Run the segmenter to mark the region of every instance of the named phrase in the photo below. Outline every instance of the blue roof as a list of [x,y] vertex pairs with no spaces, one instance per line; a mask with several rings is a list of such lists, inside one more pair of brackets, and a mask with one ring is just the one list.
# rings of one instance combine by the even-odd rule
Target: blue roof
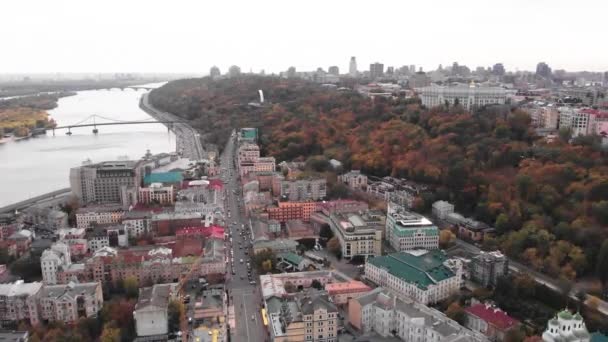
[[160,173],[153,173],[149,174],[144,177],[144,184],[149,185],[153,183],[178,183],[182,181],[183,177],[181,172],[162,172]]
[[608,336],[605,335],[598,332],[596,332],[591,334],[591,338],[590,341],[593,342],[608,342]]

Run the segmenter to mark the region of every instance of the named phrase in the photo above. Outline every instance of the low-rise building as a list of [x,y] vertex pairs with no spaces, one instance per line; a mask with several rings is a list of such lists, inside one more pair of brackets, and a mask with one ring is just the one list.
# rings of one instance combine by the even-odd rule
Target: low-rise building
[[266,300],[273,297],[282,298],[288,296],[289,294],[286,289],[289,284],[298,291],[311,288],[314,280],[318,281],[322,286],[326,286],[327,284],[340,281],[332,271],[324,270],[319,271],[298,272],[290,273],[270,274],[260,275],[260,285],[263,299]]
[[367,176],[361,173],[360,170],[352,170],[349,172],[339,176],[338,179],[341,182],[345,184],[352,189],[365,191],[367,187],[367,183],[368,181]]
[[310,270],[315,268],[314,264],[309,260],[302,257],[295,253],[289,252],[291,253],[281,253],[277,254],[277,259],[279,267],[285,270],[293,270],[301,272],[302,271]]
[[29,340],[29,336],[30,336],[28,331],[22,331],[4,330],[0,330],[0,341],[7,342],[28,342]]
[[121,223],[123,224],[126,231],[129,237],[137,237],[141,236],[150,232],[150,221],[154,212],[142,210],[131,210],[124,213]]
[[444,220],[447,216],[449,214],[454,212],[454,205],[446,201],[437,201],[432,204],[432,212],[434,216],[442,220]]
[[403,252],[369,258],[365,264],[365,278],[391,291],[401,299],[409,298],[426,305],[430,303],[436,303],[459,291],[463,283],[463,267],[460,261],[453,259],[448,259],[444,252],[439,250],[426,251],[422,250]]
[[170,283],[168,284],[157,284],[151,287],[147,287],[139,289],[139,297],[133,313],[136,325],[136,332],[138,337],[166,337],[169,328],[168,321],[168,306],[171,299],[177,298],[177,283]]
[[317,207],[316,203],[311,201],[297,202],[286,202],[282,201],[277,203],[277,207],[270,207],[266,208],[268,215],[269,219],[278,221],[283,223],[291,220],[295,220],[310,221],[311,216],[315,211]]
[[44,286],[40,293],[39,304],[42,321],[61,321],[67,323],[75,322],[81,318],[95,317],[101,309],[104,301],[103,298],[102,286],[99,282],[81,283],[69,282],[71,283],[60,285],[52,285]]
[[39,282],[25,283],[21,280],[14,283],[4,284],[0,284],[0,322],[15,322],[23,320],[27,320],[33,325],[40,324],[40,318],[38,308],[38,300],[41,290],[43,284]]
[[493,287],[497,285],[499,279],[508,275],[509,270],[508,265],[508,258],[499,251],[487,252],[481,251],[479,255],[475,256],[471,261],[469,269],[471,280],[485,287],[491,286]]
[[353,280],[345,282],[330,283],[325,285],[325,289],[332,300],[336,305],[344,305],[348,303],[350,299],[359,297],[359,296],[371,291],[370,287],[360,281]]
[[153,183],[146,187],[139,188],[137,202],[144,205],[151,204],[170,205],[175,202],[175,196],[174,189],[173,185],[163,186],[163,183]]
[[281,180],[280,194],[281,198],[291,201],[316,201],[324,199],[327,195],[326,182],[326,178],[310,178],[308,179],[297,179],[293,180],[285,179]]
[[272,340],[276,342],[306,341],[335,342],[338,340],[338,331],[340,327],[337,308],[329,299],[326,295],[316,293],[314,294],[304,294],[292,299],[285,300],[273,310],[268,311],[269,321],[269,327]]
[[79,208],[76,213],[76,222],[77,228],[89,229],[93,224],[111,224],[120,223],[124,213],[120,205],[100,205],[98,206],[91,206]]
[[487,87],[477,86],[472,83],[470,85],[442,86],[432,85],[427,87],[417,88],[416,91],[419,95],[423,105],[429,108],[438,106],[442,106],[447,102],[450,106],[461,105],[466,110],[496,104],[505,104],[507,95],[506,89],[498,87]]
[[348,311],[348,320],[351,326],[362,333],[369,333],[373,332],[385,338],[394,337],[398,338],[402,341],[447,342],[485,342],[489,341],[484,335],[467,329],[438,311],[411,300],[400,298],[390,291],[380,287],[358,297],[349,300]]
[[61,241],[59,241],[43,252],[40,259],[43,282],[46,284],[57,284],[57,272],[63,267],[68,267],[71,263],[71,250],[69,245]]
[[519,327],[519,321],[511,317],[505,312],[494,306],[487,304],[478,303],[464,309],[467,316],[465,326],[471,330],[480,332],[489,338],[493,341],[503,341],[508,332]]
[[379,211],[368,210],[364,212],[337,212],[333,213],[328,216],[322,213],[314,213],[315,221],[325,220],[334,234],[338,238],[341,247],[342,257],[347,258],[351,258],[355,256],[372,256],[381,255],[382,247],[382,241],[385,222],[385,216]]
[[224,251],[224,242],[223,237],[218,239],[213,237],[208,239],[205,245],[204,252],[201,262],[200,276],[207,276],[212,274],[217,275],[224,275],[226,271],[227,260]]
[[298,244],[298,242],[292,240],[286,239],[277,239],[273,240],[265,240],[255,241],[253,244],[253,251],[255,255],[262,251],[269,249],[275,253],[283,253],[296,252]]
[[402,206],[395,203],[389,202],[387,210],[386,226],[386,230],[385,234],[388,241],[393,248],[398,251],[404,251],[416,249],[435,249],[439,248],[439,231],[438,227],[425,217],[412,212],[408,211]]
[[548,321],[546,330],[543,332],[542,337],[543,342],[557,342],[566,341],[585,342],[589,342],[591,338],[583,318],[579,313],[572,314],[568,309],[564,309],[556,314],[556,316]]

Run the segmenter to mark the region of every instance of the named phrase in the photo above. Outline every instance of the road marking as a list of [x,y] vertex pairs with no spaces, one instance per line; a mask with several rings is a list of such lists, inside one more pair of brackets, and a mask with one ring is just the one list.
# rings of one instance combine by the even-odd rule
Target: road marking
[[245,294],[242,294],[242,301],[244,309],[245,315],[246,331],[247,337],[247,341],[249,341],[249,334],[248,319],[247,310],[247,306],[245,302]]

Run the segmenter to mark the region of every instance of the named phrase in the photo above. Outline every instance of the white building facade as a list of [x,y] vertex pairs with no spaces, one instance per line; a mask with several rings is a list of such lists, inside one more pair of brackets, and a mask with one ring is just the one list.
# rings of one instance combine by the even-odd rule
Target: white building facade
[[466,110],[487,105],[500,104],[505,104],[507,95],[506,89],[497,87],[480,87],[472,84],[468,86],[463,85],[453,86],[442,86],[432,85],[427,87],[417,88],[416,91],[419,95],[424,106],[430,108],[443,105],[447,102],[451,106],[458,104],[462,105]]

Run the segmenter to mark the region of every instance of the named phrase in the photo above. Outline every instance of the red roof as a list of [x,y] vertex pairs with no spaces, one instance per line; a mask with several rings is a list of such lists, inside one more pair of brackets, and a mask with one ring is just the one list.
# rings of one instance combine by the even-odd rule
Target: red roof
[[476,304],[465,309],[466,312],[473,315],[478,317],[486,322],[495,326],[501,330],[506,330],[518,324],[519,321],[509,316],[503,311],[495,307],[489,305],[483,304]]
[[218,179],[210,179],[209,182],[209,186],[207,186],[211,189],[214,189],[219,190],[223,189],[224,185],[222,180]]
[[608,117],[608,112],[590,108],[586,108],[579,111],[582,113],[593,115],[594,115],[597,117],[604,117],[602,118]]

